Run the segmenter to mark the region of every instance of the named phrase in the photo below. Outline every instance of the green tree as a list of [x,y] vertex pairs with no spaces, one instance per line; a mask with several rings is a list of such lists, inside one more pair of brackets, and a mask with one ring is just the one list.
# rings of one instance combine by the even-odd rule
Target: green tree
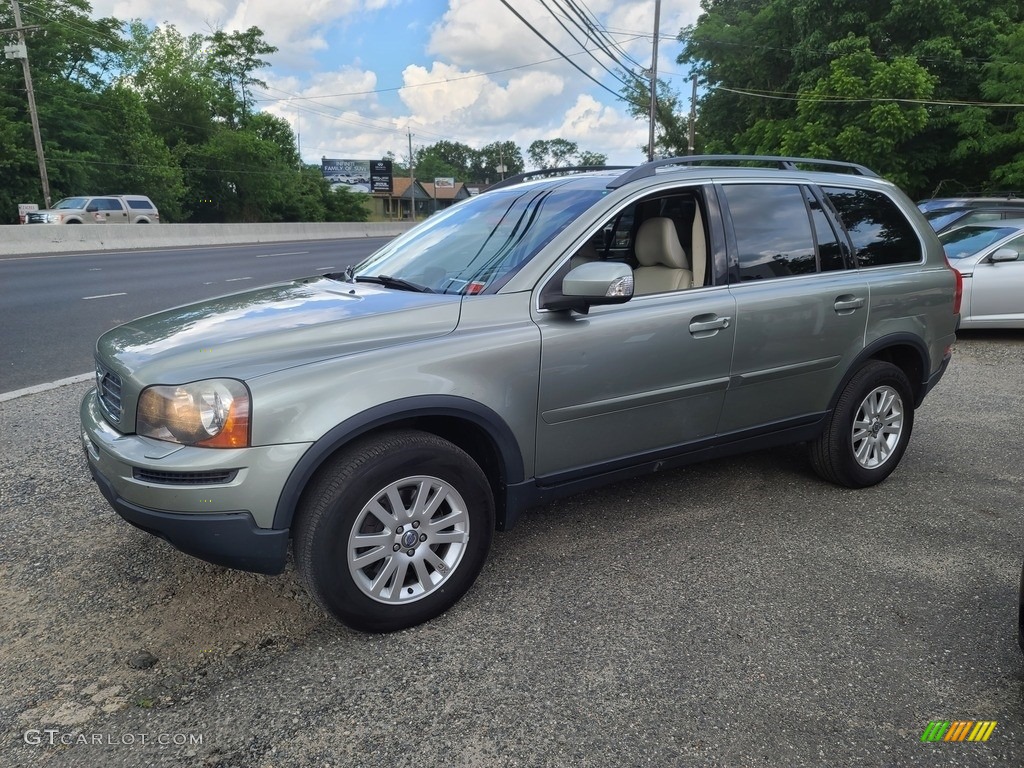
[[[493,142],[485,146],[478,152],[477,163],[471,171],[470,178],[476,181],[491,181],[504,177],[508,177],[521,173],[525,170],[525,164],[522,152],[518,145],[511,141]],[[505,170],[499,171],[499,166]]]
[[588,151],[581,151],[577,143],[560,138],[548,140],[537,140],[531,143],[527,151],[531,161],[537,169],[587,165],[603,165],[606,161],[606,156],[601,154]]
[[150,29],[139,20],[129,25],[129,37],[121,53],[122,78],[130,88],[140,93],[155,130],[170,148],[182,142],[195,145],[209,140],[215,129],[213,114],[216,85],[206,52],[206,39],[200,34],[185,36],[172,25]]
[[[689,115],[682,115],[680,97],[665,81],[659,79],[657,83],[657,98],[655,114],[655,156],[676,156],[688,154]],[[625,84],[620,93],[631,115],[635,118],[648,123],[650,115],[650,89],[649,82],[633,77],[624,76]],[[646,143],[639,148],[644,155],[648,155],[648,147]]]
[[813,88],[805,89],[797,106],[797,118],[778,122],[788,127],[779,144],[783,153],[797,156],[851,158],[879,170],[903,187],[920,189],[928,183],[915,165],[915,155],[903,151],[904,147],[927,126],[928,114],[921,101],[931,98],[936,80],[912,57],[902,56],[883,61],[871,52],[868,39],[849,37],[830,46],[838,57],[831,60],[828,75],[819,79]]
[[259,57],[275,53],[279,49],[263,40],[264,33],[260,28],[253,26],[246,30],[227,33],[221,30],[207,37],[210,70],[219,87],[214,105],[217,116],[222,118],[232,127],[244,121],[252,113],[254,101],[251,91],[253,86],[266,87],[266,83],[254,75],[261,69],[269,66],[269,62]]
[[[1009,128],[979,121],[972,108],[957,105],[924,107],[911,101],[890,101],[923,97],[931,101],[975,101],[979,93],[994,40],[1021,25],[1023,9],[1015,0],[903,0],[889,3],[878,0],[705,0],[698,23],[681,31],[679,63],[692,66],[705,87],[696,130],[705,150],[776,154],[784,147],[818,147],[827,156],[873,164],[879,172],[901,178],[912,193],[923,193],[951,178],[967,188],[986,183],[990,166],[1005,162],[1007,148],[997,141],[980,140],[989,132],[1001,133]],[[985,157],[971,156],[960,144],[965,140],[992,153]],[[850,126],[841,139],[827,137],[828,126],[838,132]],[[828,106],[822,97],[846,99]],[[848,101],[851,94],[860,92],[862,101]]]
[[154,132],[149,115],[138,93],[122,85],[117,85],[106,90],[103,95],[104,109],[100,112],[103,132],[107,139],[104,156],[110,159],[109,164],[101,165],[97,174],[100,189],[111,191],[137,192],[142,191],[155,202],[165,221],[181,221],[184,215],[182,204],[186,192],[181,169],[172,152],[163,139]]

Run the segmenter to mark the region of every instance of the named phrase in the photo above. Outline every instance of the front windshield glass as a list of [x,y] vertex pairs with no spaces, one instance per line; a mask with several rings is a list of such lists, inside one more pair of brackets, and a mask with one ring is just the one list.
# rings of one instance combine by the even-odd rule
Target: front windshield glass
[[961,209],[946,210],[948,209],[937,209],[925,212],[925,217],[929,222],[934,230],[939,230],[959,217],[965,212]]
[[940,241],[943,245],[948,258],[952,260],[970,257],[991,245],[1017,232],[1015,227],[988,227],[967,225],[950,231],[939,236]]
[[61,200],[53,206],[53,209],[80,209],[85,207],[86,203],[86,198],[80,197],[75,197],[71,198],[66,198]]
[[606,193],[603,183],[592,188],[550,184],[515,187],[488,192],[458,204],[390,243],[357,266],[354,271],[356,277],[370,278],[382,276],[404,280],[440,293],[473,295],[496,290],[559,232]]

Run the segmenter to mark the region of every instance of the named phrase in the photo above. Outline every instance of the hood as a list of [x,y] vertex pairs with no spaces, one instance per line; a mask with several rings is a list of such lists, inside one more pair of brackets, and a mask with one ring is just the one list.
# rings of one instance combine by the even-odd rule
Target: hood
[[221,297],[140,318],[106,332],[97,342],[97,355],[105,364],[140,387],[155,384],[179,384],[212,377],[246,379],[290,367],[375,348],[385,347],[450,333],[457,326],[462,296],[407,292],[364,283],[354,284],[318,276]]

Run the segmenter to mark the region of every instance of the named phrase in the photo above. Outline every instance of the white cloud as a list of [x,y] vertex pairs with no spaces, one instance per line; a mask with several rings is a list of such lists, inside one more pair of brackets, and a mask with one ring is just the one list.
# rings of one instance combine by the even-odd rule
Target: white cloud
[[[416,0],[305,0],[300,6],[274,0],[93,0],[94,14],[172,23],[185,33],[259,26],[280,52],[270,57],[272,67],[259,73],[271,89],[261,107],[286,118],[302,135],[303,156],[309,161],[327,156],[375,158],[390,150],[403,157],[408,152],[405,131],[412,130],[417,147],[445,139],[477,147],[499,140],[515,140],[524,150],[535,139],[561,137],[577,142],[582,150],[605,153],[613,164],[631,163],[643,159],[638,147],[646,143],[647,124],[633,119],[615,95],[620,85],[593,58],[589,57],[538,1],[510,0],[510,4],[576,64],[615,93],[604,90],[564,60],[497,0],[447,0],[446,4]],[[654,0],[588,0],[586,5],[621,51],[618,58],[636,69],[650,64]],[[687,99],[689,92],[675,59],[680,46],[670,39],[700,14],[699,0],[680,0],[662,4],[659,70]],[[364,32],[386,42],[393,34],[405,41],[404,47],[356,45],[351,25],[377,19],[390,6],[405,28]],[[376,46],[381,58],[359,60],[353,50],[369,57]],[[617,67],[603,53],[594,53],[609,69]],[[396,95],[387,89],[402,86]]]

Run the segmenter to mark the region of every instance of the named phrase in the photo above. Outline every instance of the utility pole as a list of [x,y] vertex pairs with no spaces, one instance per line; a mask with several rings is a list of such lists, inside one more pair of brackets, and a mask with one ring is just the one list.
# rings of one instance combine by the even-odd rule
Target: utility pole
[[416,221],[415,204],[415,186],[414,159],[411,140],[411,129],[408,129],[408,141],[410,164],[409,164],[410,192],[410,211],[412,220]]
[[654,30],[650,86],[649,142],[648,155],[648,161],[653,161],[655,152],[656,93],[657,83],[657,67],[660,21],[660,12],[661,0],[655,0]]
[[695,154],[695,129],[697,116],[696,111],[697,83],[697,75],[693,74],[691,77],[692,88],[690,113],[688,129],[688,154],[692,155]]
[[28,99],[28,104],[38,162],[45,207],[50,209],[51,197],[41,136],[27,52],[27,45],[19,7],[18,0],[11,0],[16,32],[18,36],[18,43],[14,46],[5,47],[6,58],[21,58]]

